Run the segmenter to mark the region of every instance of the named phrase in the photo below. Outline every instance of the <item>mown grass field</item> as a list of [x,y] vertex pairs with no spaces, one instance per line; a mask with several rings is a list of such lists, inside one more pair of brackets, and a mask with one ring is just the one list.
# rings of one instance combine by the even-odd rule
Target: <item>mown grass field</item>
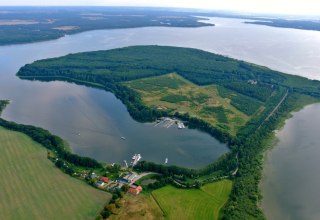
[[249,116],[235,108],[234,106],[230,104],[231,100],[228,98],[224,98],[219,95],[218,89],[216,85],[200,86],[196,85],[174,73],[164,75],[141,79],[124,83],[128,86],[141,94],[143,100],[146,105],[158,109],[169,109],[173,112],[187,112],[191,115],[198,117],[221,129],[226,130],[231,134],[235,135],[238,129],[246,123],[250,118]]
[[0,219],[42,219],[94,219],[96,215],[111,198],[110,194],[95,189],[76,179],[70,177],[59,170],[46,157],[47,151],[41,146],[33,141],[25,135],[17,132],[10,131],[0,127],[0,173],[1,177],[0,186]]
[[195,219],[199,220],[204,219],[211,219],[213,220],[218,219],[220,210],[224,205],[227,201],[232,187],[232,182],[229,180],[224,180],[217,182],[208,184],[204,186],[200,189],[178,189],[172,186],[167,186],[154,191],[151,193],[163,211],[165,215],[166,219],[183,219],[185,220],[190,219]]

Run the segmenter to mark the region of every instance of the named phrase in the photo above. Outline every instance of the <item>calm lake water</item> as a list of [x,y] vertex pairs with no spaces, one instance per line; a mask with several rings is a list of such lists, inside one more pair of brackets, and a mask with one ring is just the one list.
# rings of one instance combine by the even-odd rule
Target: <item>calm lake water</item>
[[268,219],[295,220],[307,219],[312,220],[320,220],[320,193],[318,189],[320,185],[319,159],[320,157],[320,138],[319,134],[320,120],[320,103],[305,107],[302,111],[293,114],[293,118],[287,120],[285,127],[278,132],[276,136],[279,140],[278,144],[267,155],[264,178],[262,182],[263,193],[264,199],[262,204]]
[[[181,131],[175,128],[159,128],[149,124],[138,123],[131,119],[122,103],[111,94],[104,91],[62,82],[31,82],[18,79],[15,74],[20,67],[35,60],[86,51],[101,50],[133,45],[148,45],[152,44],[191,47],[209,51],[267,66],[273,69],[314,79],[320,79],[320,32],[277,28],[247,24],[238,19],[212,18],[209,22],[215,23],[216,27],[204,27],[195,29],[183,28],[167,28],[161,27],[92,31],[64,37],[57,40],[38,43],[0,47],[0,99],[9,99],[13,101],[4,112],[3,117],[20,123],[31,124],[43,127],[64,138],[70,143],[74,152],[108,162],[121,162],[125,159],[129,159],[132,153],[141,153],[144,159],[162,163],[167,156],[170,163],[192,167],[202,166],[214,160],[227,151],[227,148],[208,135],[195,130],[185,130]],[[308,135],[316,131],[319,126],[314,122],[312,127],[307,125],[308,120],[314,120],[320,110],[317,104],[305,109],[314,109],[312,114],[298,113],[286,123],[293,123],[297,115],[301,114],[306,123],[299,124],[300,130],[296,145],[287,142],[288,136],[279,135],[280,142],[271,153],[266,162],[265,177],[263,184],[263,193],[265,197],[263,206],[270,219],[283,219],[284,215],[291,219],[306,219],[300,217],[307,212],[302,207],[308,206],[308,214],[307,219],[320,219],[317,214],[320,194],[314,181],[320,180],[316,169],[318,162],[316,156],[320,151],[319,137]],[[303,178],[295,173],[291,173],[286,170],[297,166],[297,171],[305,170],[303,174],[308,176]],[[295,137],[294,131],[286,126],[280,131]],[[312,148],[304,150],[302,143],[314,143]],[[286,188],[288,183],[297,185],[290,188],[290,192]],[[286,154],[281,154],[281,146],[285,146]],[[120,136],[126,136],[126,141],[121,140]],[[292,212],[291,216],[285,215]]]

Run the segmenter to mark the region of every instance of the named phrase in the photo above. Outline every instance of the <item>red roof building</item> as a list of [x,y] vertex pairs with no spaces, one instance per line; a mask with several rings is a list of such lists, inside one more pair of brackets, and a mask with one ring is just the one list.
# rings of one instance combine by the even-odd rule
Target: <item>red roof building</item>
[[138,195],[142,190],[142,188],[143,187],[139,186],[135,188],[132,188],[128,189],[128,192],[134,195]]
[[107,177],[101,177],[100,180],[106,183],[110,182],[109,181],[109,178]]

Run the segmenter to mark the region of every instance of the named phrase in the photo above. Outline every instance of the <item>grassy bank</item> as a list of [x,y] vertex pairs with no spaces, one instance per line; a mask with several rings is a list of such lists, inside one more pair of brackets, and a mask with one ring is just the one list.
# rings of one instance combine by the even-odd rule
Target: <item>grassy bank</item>
[[25,135],[17,132],[9,131],[0,126],[0,174],[3,178],[0,182],[0,211],[0,219],[94,219],[96,215],[111,198],[110,194],[95,189],[76,179],[72,178],[65,174],[55,167],[53,163],[47,159],[47,150],[33,141]]

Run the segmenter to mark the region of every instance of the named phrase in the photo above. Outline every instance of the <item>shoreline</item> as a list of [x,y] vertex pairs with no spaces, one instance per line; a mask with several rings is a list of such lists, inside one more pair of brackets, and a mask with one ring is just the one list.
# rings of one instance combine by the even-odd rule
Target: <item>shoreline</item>
[[262,197],[263,198],[259,201],[258,206],[262,211],[266,217],[267,217],[266,213],[270,213],[272,214],[271,210],[267,211],[264,202],[264,195],[265,189],[264,184],[266,184],[266,181],[267,177],[272,175],[273,174],[267,172],[270,171],[271,166],[272,164],[269,160],[271,155],[273,152],[272,151],[276,149],[280,142],[280,139],[277,134],[285,129],[286,124],[287,125],[288,121],[294,119],[294,114],[303,111],[306,107],[315,105],[320,103],[320,102],[316,102],[302,106],[298,106],[298,108],[289,113],[288,117],[285,118],[279,122],[279,126],[278,127],[274,132],[273,136],[270,140],[270,144],[268,145],[263,153],[262,161],[261,161],[263,165],[262,173],[262,177],[259,183],[259,190]]

